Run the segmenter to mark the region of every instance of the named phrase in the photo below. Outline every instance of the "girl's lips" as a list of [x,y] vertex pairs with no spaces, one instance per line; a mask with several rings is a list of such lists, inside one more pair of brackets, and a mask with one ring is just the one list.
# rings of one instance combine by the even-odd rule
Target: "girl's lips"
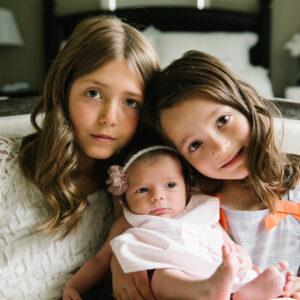
[[148,214],[157,216],[161,215],[166,214],[171,210],[167,208],[160,208],[150,211],[150,213]]
[[244,151],[244,147],[242,147],[238,153],[228,162],[224,164],[221,168],[228,168],[232,166],[238,161],[242,158],[242,155]]
[[98,140],[104,142],[102,141],[108,142],[113,141],[116,139],[108,135],[103,134],[99,135],[96,135],[92,134],[93,137]]

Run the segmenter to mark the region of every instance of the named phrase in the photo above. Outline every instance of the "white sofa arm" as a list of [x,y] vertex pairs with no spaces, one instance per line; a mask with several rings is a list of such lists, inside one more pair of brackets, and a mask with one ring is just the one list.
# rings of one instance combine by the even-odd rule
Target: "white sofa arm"
[[275,126],[276,134],[279,142],[281,138],[282,132],[284,132],[282,144],[282,150],[286,152],[300,155],[300,120],[290,119],[284,119],[284,123],[282,125],[282,120],[280,119],[275,119]]
[[[284,119],[283,129],[281,119],[275,119],[275,128],[277,137],[279,142],[282,132],[284,128],[284,133],[282,147],[283,150],[288,153],[300,154],[300,120],[290,119]],[[0,117],[0,136],[10,136],[17,137],[24,136],[28,134],[33,132],[34,130],[30,122],[30,117],[29,113],[24,115],[20,115],[8,116]]]
[[21,115],[5,116],[0,117],[0,136],[6,136],[17,137],[24,136],[28,134],[33,132],[34,130],[30,122],[30,114],[25,114]]

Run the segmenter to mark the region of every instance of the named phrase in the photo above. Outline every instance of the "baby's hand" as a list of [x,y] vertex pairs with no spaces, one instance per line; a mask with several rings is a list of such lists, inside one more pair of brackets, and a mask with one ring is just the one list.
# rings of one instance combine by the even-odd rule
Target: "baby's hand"
[[65,285],[63,293],[63,300],[82,300],[81,296],[80,295],[76,289],[74,287],[70,286],[68,285],[69,284]]

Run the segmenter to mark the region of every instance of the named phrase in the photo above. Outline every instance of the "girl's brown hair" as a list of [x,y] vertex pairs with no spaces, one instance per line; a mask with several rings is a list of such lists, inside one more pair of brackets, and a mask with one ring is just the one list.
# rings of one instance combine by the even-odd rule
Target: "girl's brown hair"
[[[151,44],[134,28],[115,17],[109,16],[102,16],[87,19],[77,26],[69,39],[52,64],[45,81],[43,97],[31,115],[31,120],[36,132],[24,138],[21,146],[20,161],[23,172],[40,190],[47,202],[50,212],[48,220],[42,228],[49,232],[55,232],[62,230],[64,237],[78,222],[81,214],[87,205],[86,195],[82,194],[72,182],[71,175],[76,169],[78,164],[78,151],[73,128],[69,115],[68,106],[69,93],[72,85],[75,80],[95,70],[109,61],[116,59],[126,61],[129,67],[140,79],[143,85],[153,73],[159,68],[157,56]],[[100,167],[99,182],[106,174],[106,169]],[[40,113],[44,113],[42,125],[40,128],[38,120]]]
[[[300,160],[299,156],[282,153],[279,148],[280,144],[274,136],[273,114],[281,117],[280,112],[272,102],[262,97],[249,85],[243,81],[221,62],[216,58],[200,51],[190,51],[172,63],[164,70],[154,77],[146,92],[146,100],[141,115],[144,130],[160,132],[163,137],[167,139],[167,135],[163,132],[160,121],[160,113],[164,110],[175,106],[189,96],[195,96],[199,95],[208,97],[220,103],[231,106],[245,115],[251,126],[251,141],[247,150],[246,161],[249,172],[248,179],[242,182],[251,190],[261,207],[268,207],[271,211],[275,209],[278,197],[282,197],[290,189],[294,187],[299,179]],[[220,191],[223,181],[208,178],[200,174],[198,177],[202,191],[206,193],[212,193]]]

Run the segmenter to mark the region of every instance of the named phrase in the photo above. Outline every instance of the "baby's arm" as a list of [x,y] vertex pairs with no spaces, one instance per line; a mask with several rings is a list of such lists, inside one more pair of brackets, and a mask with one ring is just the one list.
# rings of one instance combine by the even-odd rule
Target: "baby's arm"
[[112,251],[109,242],[115,237],[123,232],[128,228],[128,224],[124,217],[120,217],[114,222],[112,226],[108,237],[106,241],[100,250],[83,265],[67,283],[65,286],[63,294],[63,300],[74,300],[81,299],[80,295],[95,285],[103,279],[109,270],[112,255]]

